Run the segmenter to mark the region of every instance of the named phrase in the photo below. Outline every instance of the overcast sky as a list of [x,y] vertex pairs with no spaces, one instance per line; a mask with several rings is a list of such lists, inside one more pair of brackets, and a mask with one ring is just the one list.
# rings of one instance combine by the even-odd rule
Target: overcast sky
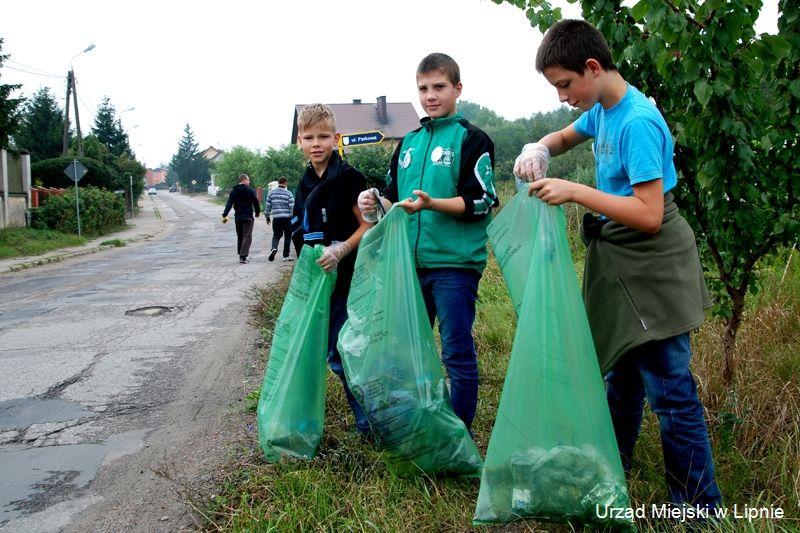
[[[489,0],[319,0],[250,2],[239,0],[221,2],[150,0],[131,1],[4,1],[0,17],[0,37],[4,39],[3,53],[11,56],[2,69],[0,83],[23,83],[22,94],[30,95],[41,86],[49,86],[63,105],[65,81],[71,58],[93,43],[97,48],[74,58],[82,131],[88,133],[101,98],[108,95],[118,112],[135,107],[121,116],[136,156],[150,168],[169,161],[188,121],[202,150],[210,144],[226,150],[238,144],[260,149],[289,143],[295,103],[346,103],[357,97],[368,103],[385,94],[389,102],[413,102],[419,114],[414,72],[421,57],[433,51],[448,53],[461,65],[464,98],[489,108],[511,120],[558,107],[556,93],[532,67],[541,34],[530,26],[522,11],[507,4],[497,5]],[[777,0],[765,0],[757,31],[777,33]],[[579,7],[555,0],[567,17],[579,17]]]

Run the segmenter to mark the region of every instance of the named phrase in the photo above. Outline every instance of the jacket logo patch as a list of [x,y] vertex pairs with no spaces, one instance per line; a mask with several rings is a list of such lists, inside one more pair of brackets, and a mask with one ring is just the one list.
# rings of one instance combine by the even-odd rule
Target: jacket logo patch
[[431,153],[431,160],[435,165],[451,167],[455,156],[455,151],[451,149],[438,146],[433,149]]
[[412,159],[412,152],[415,148],[410,148],[401,153],[399,160],[399,164],[401,168],[406,169],[411,165]]

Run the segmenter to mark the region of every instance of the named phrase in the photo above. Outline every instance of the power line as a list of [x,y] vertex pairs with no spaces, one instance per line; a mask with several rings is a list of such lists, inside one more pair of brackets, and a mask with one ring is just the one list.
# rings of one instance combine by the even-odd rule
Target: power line
[[5,61],[16,64],[16,65],[36,71],[43,74],[59,77],[64,77],[58,75],[36,67],[22,63],[13,59],[7,58]]
[[93,118],[92,122],[94,122],[95,116],[95,112],[84,102],[83,98],[79,95],[78,94],[78,99],[80,103],[92,117]]
[[44,77],[52,78],[65,79],[65,76],[59,76],[47,74],[42,74],[6,65],[4,65],[3,68],[7,68],[13,70],[22,72],[33,75]]

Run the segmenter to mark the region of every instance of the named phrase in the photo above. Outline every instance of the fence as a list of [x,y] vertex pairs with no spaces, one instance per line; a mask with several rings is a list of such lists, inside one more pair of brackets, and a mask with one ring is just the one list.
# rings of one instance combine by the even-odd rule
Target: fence
[[31,207],[36,208],[41,206],[48,196],[55,195],[62,195],[67,190],[62,188],[32,187],[31,192]]

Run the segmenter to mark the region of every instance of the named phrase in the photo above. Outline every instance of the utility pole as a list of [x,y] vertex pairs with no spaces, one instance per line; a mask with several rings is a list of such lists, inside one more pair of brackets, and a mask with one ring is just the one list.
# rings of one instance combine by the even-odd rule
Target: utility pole
[[73,70],[71,78],[72,82],[73,101],[75,114],[77,137],[77,147],[78,157],[83,157],[82,135],[80,125],[77,94],[74,71]]
[[133,183],[132,176],[129,175],[129,184],[131,203],[131,209],[132,219],[135,219],[135,209],[134,204],[133,187]]
[[69,146],[68,147],[69,131],[69,102],[71,93],[73,70],[68,71],[66,96],[65,105],[65,118],[63,132],[62,155],[66,157]]

